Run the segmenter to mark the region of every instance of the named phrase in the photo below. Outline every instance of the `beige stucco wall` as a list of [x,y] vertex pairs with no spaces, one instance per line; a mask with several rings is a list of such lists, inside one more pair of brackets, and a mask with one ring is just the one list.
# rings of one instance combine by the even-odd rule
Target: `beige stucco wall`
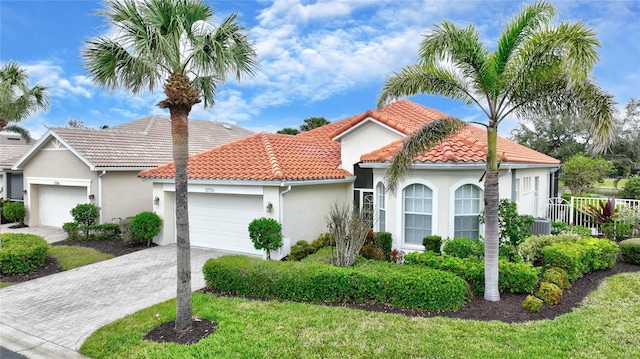
[[352,173],[354,164],[360,162],[361,155],[380,148],[396,140],[401,138],[401,135],[386,127],[376,122],[367,121],[361,124],[351,132],[347,133],[338,140],[341,142],[341,154],[342,168]]
[[106,171],[100,178],[102,185],[102,201],[101,205],[102,211],[102,222],[105,223],[117,222],[117,219],[123,219],[127,217],[134,216],[140,212],[153,210],[152,199],[152,191],[153,185],[149,182],[144,182],[137,177],[138,171]]
[[326,224],[325,217],[329,212],[331,206],[337,202],[340,206],[347,201],[350,203],[353,197],[351,187],[351,183],[339,183],[332,184],[301,186],[293,186],[291,190],[283,196],[284,200],[284,220],[283,227],[285,236],[290,238],[292,245],[301,239],[310,242],[314,240],[322,233],[328,232]]

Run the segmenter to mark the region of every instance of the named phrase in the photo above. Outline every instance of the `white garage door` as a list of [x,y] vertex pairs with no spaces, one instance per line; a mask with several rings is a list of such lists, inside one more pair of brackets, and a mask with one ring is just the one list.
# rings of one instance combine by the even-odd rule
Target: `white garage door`
[[61,186],[39,185],[39,207],[40,225],[47,226],[61,227],[66,222],[72,222],[73,218],[69,212],[78,204],[87,203],[87,187]]
[[263,201],[261,196],[191,193],[189,197],[189,207],[190,239],[191,245],[247,254],[260,255],[264,251],[257,251],[253,246],[248,234],[248,225],[253,220],[264,216],[262,206]]

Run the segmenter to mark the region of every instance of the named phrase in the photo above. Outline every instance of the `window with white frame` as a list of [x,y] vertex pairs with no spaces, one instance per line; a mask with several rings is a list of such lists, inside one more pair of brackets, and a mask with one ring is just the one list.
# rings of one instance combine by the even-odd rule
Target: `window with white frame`
[[454,217],[454,238],[458,238],[465,237],[473,239],[477,239],[479,236],[479,216],[481,208],[481,191],[478,187],[471,184],[460,186],[455,192]]
[[526,195],[530,193],[531,191],[531,177],[529,176],[523,178],[523,194]]
[[412,184],[405,188],[403,192],[404,208],[404,242],[407,244],[414,244],[421,245],[424,237],[432,234],[432,211],[433,191],[429,188],[420,184]]
[[383,183],[379,183],[377,186],[378,208],[378,217],[379,231],[386,231],[386,206],[385,189]]

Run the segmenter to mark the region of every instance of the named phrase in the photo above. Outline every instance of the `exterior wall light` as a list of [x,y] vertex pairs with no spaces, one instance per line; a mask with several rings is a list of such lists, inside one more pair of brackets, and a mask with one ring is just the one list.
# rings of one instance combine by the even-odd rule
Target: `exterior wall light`
[[273,206],[274,205],[270,202],[269,201],[266,207],[266,211],[268,212],[272,212]]
[[157,196],[155,196],[153,201],[154,205],[158,205],[160,201],[160,198]]

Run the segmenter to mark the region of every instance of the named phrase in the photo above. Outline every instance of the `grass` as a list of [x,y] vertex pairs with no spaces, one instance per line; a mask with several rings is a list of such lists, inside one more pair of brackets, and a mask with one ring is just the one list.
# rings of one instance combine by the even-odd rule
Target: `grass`
[[104,260],[114,258],[114,255],[103,253],[91,248],[76,246],[68,246],[63,245],[59,246],[52,246],[50,249],[49,254],[56,258],[63,270],[67,270]]
[[[114,258],[114,255],[103,253],[91,248],[76,246],[66,246],[62,245],[60,246],[51,246],[49,250],[49,255],[54,256],[64,271],[69,270],[82,266],[108,259]],[[0,282],[0,288],[9,286],[16,283],[10,282]]]
[[218,328],[212,335],[191,346],[168,343],[158,343],[142,340],[144,334],[161,324],[175,319],[175,300],[171,300],[137,312],[100,329],[87,339],[79,350],[94,359],[105,358],[451,358],[613,358],[640,357],[640,304],[640,273],[626,273],[607,278],[599,288],[585,299],[582,306],[570,313],[551,320],[513,324],[498,322],[483,322],[443,318],[413,318],[392,314],[374,313],[341,307],[329,307],[288,302],[262,301],[218,297],[198,292],[193,295],[193,314],[218,322]]

